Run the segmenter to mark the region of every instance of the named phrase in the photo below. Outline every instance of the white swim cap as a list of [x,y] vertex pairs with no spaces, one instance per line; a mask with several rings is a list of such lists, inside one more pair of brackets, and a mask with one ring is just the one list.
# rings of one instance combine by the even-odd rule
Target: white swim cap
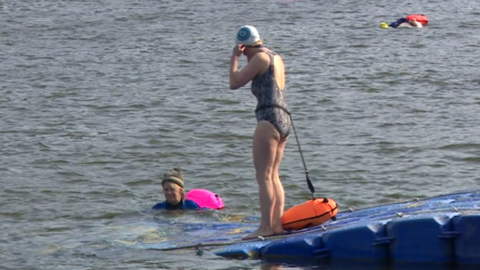
[[240,27],[238,31],[237,30],[236,43],[237,45],[242,44],[248,46],[249,46],[259,41],[261,41],[260,36],[257,29],[254,27],[250,25],[245,25],[241,27]]

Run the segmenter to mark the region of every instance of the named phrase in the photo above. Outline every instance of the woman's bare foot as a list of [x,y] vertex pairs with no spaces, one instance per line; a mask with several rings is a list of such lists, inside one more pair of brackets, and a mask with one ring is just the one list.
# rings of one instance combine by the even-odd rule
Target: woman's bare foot
[[282,226],[280,226],[274,229],[274,235],[278,235],[285,234],[285,232]]
[[273,229],[264,229],[258,228],[258,229],[254,231],[249,234],[245,235],[242,239],[243,240],[255,239],[261,236],[262,237],[270,236],[274,235],[274,233]]
[[270,228],[271,229],[264,229],[258,228],[258,229],[243,237],[242,236],[242,240],[256,239],[260,237],[266,237],[275,235],[279,235],[284,234],[284,232],[282,228],[280,232],[277,232]]

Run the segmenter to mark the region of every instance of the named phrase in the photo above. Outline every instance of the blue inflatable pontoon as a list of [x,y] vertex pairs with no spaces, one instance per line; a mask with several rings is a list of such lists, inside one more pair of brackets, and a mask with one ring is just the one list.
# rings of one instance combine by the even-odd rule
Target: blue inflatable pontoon
[[217,249],[213,252],[222,257],[241,259],[260,259],[266,262],[303,264],[323,260],[334,262],[354,261],[373,262],[377,264],[394,263],[411,263],[415,264],[432,263],[443,265],[476,265],[480,268],[480,191],[451,194],[396,204],[384,205],[365,209],[339,212],[335,220],[331,220],[322,225],[310,228],[290,234],[252,241],[246,241],[226,246]]

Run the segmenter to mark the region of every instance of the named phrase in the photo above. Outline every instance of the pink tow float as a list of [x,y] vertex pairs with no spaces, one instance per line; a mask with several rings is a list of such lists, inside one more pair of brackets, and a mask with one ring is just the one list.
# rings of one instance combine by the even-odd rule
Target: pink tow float
[[221,197],[215,193],[208,190],[202,189],[194,189],[189,191],[186,195],[186,200],[191,200],[198,204],[201,208],[216,209],[220,209],[224,208],[224,203]]

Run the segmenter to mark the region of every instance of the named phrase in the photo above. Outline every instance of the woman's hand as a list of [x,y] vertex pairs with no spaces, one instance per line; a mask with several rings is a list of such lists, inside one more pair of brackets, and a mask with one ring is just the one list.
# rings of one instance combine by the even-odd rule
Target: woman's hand
[[236,45],[233,49],[233,55],[236,57],[240,57],[243,53],[245,49],[245,45],[239,44],[241,45]]

